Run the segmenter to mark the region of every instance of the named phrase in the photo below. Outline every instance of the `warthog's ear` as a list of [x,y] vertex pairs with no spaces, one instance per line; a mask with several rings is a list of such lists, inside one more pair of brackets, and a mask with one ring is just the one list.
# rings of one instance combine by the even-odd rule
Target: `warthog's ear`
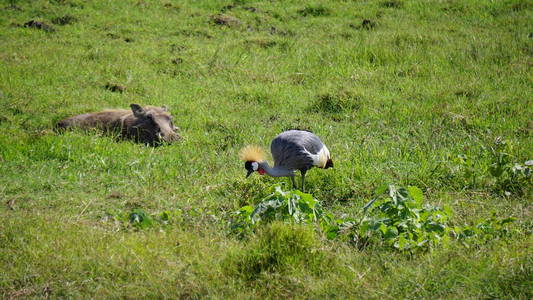
[[161,107],[163,111],[168,112],[168,107],[165,105],[164,105]]
[[144,109],[139,105],[137,104],[130,104],[130,106],[135,117],[144,117],[145,113]]

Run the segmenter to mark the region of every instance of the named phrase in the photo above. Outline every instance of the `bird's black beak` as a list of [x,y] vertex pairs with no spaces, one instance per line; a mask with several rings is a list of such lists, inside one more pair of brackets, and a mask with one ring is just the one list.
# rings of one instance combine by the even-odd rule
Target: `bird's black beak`
[[247,170],[247,173],[246,178],[247,178],[255,171],[251,170]]

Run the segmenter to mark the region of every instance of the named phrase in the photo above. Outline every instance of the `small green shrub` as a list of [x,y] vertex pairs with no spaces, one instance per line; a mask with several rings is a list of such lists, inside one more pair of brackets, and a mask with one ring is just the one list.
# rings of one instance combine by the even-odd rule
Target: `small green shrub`
[[419,188],[412,186],[406,188],[390,185],[378,189],[376,198],[367,204],[364,209],[368,213],[352,231],[353,242],[359,246],[363,246],[369,243],[383,243],[398,250],[405,251],[426,250],[449,240],[449,234],[452,229],[449,225],[449,219],[452,215],[451,210],[429,205],[423,205],[424,198],[422,192]]
[[168,210],[160,213],[149,214],[140,208],[136,208],[128,212],[111,213],[106,216],[106,219],[110,219],[114,221],[123,229],[126,230],[130,229],[141,230],[148,229],[157,226],[173,225],[183,221],[183,211],[178,209],[173,211]]
[[452,187],[456,189],[475,189],[485,184],[485,178],[482,171],[483,167],[480,164],[479,160],[477,160],[472,156],[464,154],[454,155],[456,154],[448,154],[444,161],[439,162],[431,174],[435,175],[438,178],[441,184],[449,188]]
[[[471,189],[487,188],[491,190],[495,193],[507,196],[516,195],[523,195],[527,190],[531,188],[532,178],[533,160],[529,160],[522,163],[518,163],[511,153],[513,152],[513,144],[498,137],[492,146],[487,147],[488,151],[476,156],[472,155],[461,154],[456,156],[449,156],[442,169],[440,164],[436,169],[440,169],[444,175],[441,179],[449,185],[464,189],[464,188]],[[488,156],[488,164],[482,159]]]
[[533,160],[529,160],[521,164],[513,162],[511,152],[512,145],[508,142],[497,138],[491,150],[491,164],[489,167],[489,171],[495,181],[495,190],[508,196],[512,194],[517,194],[521,195],[526,189],[531,187],[532,179],[532,172]]
[[140,229],[144,229],[153,226],[154,223],[152,218],[141,209],[134,209],[129,215],[129,222],[132,226],[137,228]]
[[516,219],[511,217],[503,218],[497,218],[495,214],[490,218],[482,220],[471,226],[453,226],[449,220],[453,215],[452,209],[446,207],[442,208],[430,205],[423,205],[423,192],[416,187],[410,186],[406,188],[390,185],[377,188],[376,197],[364,207],[365,216],[358,220],[346,220],[329,218],[330,222],[321,226],[328,238],[347,237],[357,248],[363,248],[369,245],[385,245],[400,251],[407,251],[411,253],[418,251],[425,251],[448,242],[453,238],[469,248],[470,245],[483,244],[492,240],[508,237],[514,231],[507,226]]
[[320,221],[326,217],[319,202],[310,195],[297,190],[283,191],[280,185],[275,185],[271,194],[263,199],[256,206],[245,206],[240,209],[232,223],[232,231],[239,235],[243,235],[253,227],[259,223],[269,223],[273,221],[291,221],[295,223],[306,223],[308,224]]
[[484,219],[478,221],[475,225],[459,227],[455,227],[453,232],[457,240],[459,240],[464,246],[469,247],[473,245],[479,245],[484,244],[495,239],[503,239],[511,236],[516,230],[511,229],[507,225],[514,222],[516,219],[512,217],[502,218],[498,218],[495,212],[493,212],[491,217]]

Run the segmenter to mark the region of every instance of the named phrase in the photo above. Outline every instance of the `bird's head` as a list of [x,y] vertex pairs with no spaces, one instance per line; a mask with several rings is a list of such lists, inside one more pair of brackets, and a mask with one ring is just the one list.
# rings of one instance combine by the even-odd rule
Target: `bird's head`
[[247,171],[246,177],[249,177],[253,172],[257,171],[261,175],[265,174],[265,170],[260,166],[264,161],[264,152],[260,147],[256,146],[249,145],[240,150],[239,154],[239,158],[245,162],[245,168]]
[[249,177],[253,172],[257,171],[260,175],[264,175],[265,174],[265,170],[261,167],[259,163],[254,161],[246,161],[245,164],[245,169],[247,170],[247,174],[246,177]]

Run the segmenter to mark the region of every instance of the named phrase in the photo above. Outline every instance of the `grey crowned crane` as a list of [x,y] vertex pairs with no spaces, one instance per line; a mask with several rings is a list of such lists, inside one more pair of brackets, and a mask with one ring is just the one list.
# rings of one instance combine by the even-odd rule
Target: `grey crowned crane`
[[274,166],[270,167],[268,163],[264,158],[264,153],[260,147],[256,146],[247,146],[238,153],[241,160],[245,161],[245,167],[247,171],[247,177],[256,171],[261,175],[267,174],[273,177],[290,177],[292,181],[294,188],[296,188],[295,177],[295,170],[300,170],[302,177],[302,192],[305,192],[305,173],[314,166],[326,169],[334,166],[328,149],[318,136],[308,131],[294,130],[288,130],[280,134],[274,138],[271,144],[271,151],[274,161]]

